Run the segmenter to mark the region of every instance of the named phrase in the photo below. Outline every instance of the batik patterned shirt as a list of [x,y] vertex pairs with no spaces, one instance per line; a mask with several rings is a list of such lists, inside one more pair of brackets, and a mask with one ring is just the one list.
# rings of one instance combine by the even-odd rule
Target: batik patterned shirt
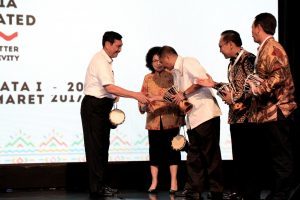
[[[163,129],[168,129],[180,127],[184,124],[184,117],[176,104],[170,103],[163,101],[155,101],[150,103],[153,109],[153,112],[147,112],[146,129],[151,130],[161,130],[160,124],[162,123]],[[168,89],[173,85],[173,77],[171,73],[166,71],[163,71],[159,73],[158,72],[147,74],[144,79],[141,92],[148,96],[159,96],[163,97]]]
[[287,118],[297,107],[294,97],[294,92],[295,90],[287,54],[281,44],[276,41],[271,37],[265,41],[260,48],[258,55],[256,66],[256,72],[260,78],[264,79],[264,81],[258,88],[258,94],[252,98],[250,121],[260,123],[278,120],[278,113],[281,112]]
[[243,52],[241,56],[235,64],[234,65],[235,59],[231,59],[229,64],[228,67],[228,77],[229,81],[233,87],[234,88],[233,97],[233,104],[229,105],[228,123],[230,124],[239,123],[243,123],[247,121],[247,117],[248,117],[251,100],[250,96],[245,93],[244,90],[245,81],[248,75],[253,73],[254,69],[254,67],[255,55],[245,50],[243,50]]

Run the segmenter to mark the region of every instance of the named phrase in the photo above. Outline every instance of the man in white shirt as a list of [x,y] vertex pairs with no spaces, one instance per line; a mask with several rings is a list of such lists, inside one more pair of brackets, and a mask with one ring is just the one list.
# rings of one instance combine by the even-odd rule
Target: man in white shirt
[[186,120],[188,131],[189,143],[189,147],[186,160],[188,177],[183,191],[177,192],[175,194],[176,196],[191,197],[194,199],[200,198],[201,194],[206,187],[205,183],[207,182],[212,196],[212,200],[222,200],[223,184],[223,179],[221,162],[222,162],[219,143],[220,137],[220,118],[221,112],[216,100],[210,88],[204,87],[194,84],[194,80],[200,77],[206,78],[206,72],[197,59],[189,57],[182,57],[178,55],[174,48],[167,46],[163,46],[159,53],[160,61],[165,68],[173,72],[174,78],[174,85],[180,92],[174,96],[174,102],[177,103],[185,99],[192,103],[193,107],[191,111],[187,113]]
[[84,97],[81,104],[81,116],[83,129],[86,159],[89,172],[89,191],[91,197],[112,196],[119,190],[108,187],[105,182],[105,175],[108,162],[108,158],[110,130],[112,125],[109,119],[109,114],[113,106],[115,100],[117,96],[132,98],[144,104],[150,103],[149,102],[148,98],[140,92],[135,92],[124,89],[114,84],[114,77],[112,67],[113,58],[116,58],[120,52],[123,44],[122,41],[122,36],[118,33],[112,31],[104,32],[102,43],[103,49],[96,53],[92,59],[87,69],[84,86]]

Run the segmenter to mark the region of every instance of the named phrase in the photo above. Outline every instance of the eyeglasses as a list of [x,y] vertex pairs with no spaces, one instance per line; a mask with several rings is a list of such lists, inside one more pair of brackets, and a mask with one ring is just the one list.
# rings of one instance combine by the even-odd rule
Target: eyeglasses
[[159,62],[161,61],[157,59],[155,59],[151,61],[154,62],[152,63]]

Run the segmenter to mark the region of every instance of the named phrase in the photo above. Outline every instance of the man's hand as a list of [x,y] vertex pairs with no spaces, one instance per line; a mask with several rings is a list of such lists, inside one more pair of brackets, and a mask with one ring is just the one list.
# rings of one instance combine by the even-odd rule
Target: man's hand
[[150,100],[147,96],[140,92],[136,92],[134,96],[135,99],[139,102],[143,104],[146,104],[150,103]]
[[211,76],[207,73],[208,74],[206,74],[208,78],[206,79],[202,79],[200,78],[196,79],[194,83],[205,87],[214,87],[215,83]]
[[246,80],[246,85],[247,83],[250,87],[250,90],[248,92],[251,94],[255,95],[255,96],[262,93],[261,89],[259,87],[264,81],[265,80],[261,78],[257,75],[249,75]]
[[178,93],[172,96],[173,97],[173,101],[175,104],[179,104],[181,101],[185,100],[185,95],[184,97],[183,92],[178,92]]
[[222,93],[221,99],[222,97],[223,102],[229,105],[233,104],[233,98],[232,100],[233,92],[231,89],[230,91],[226,90],[223,90],[219,93]]
[[249,93],[255,95],[255,96],[261,93],[260,89],[258,88],[259,84],[258,85],[255,81],[251,80],[247,80],[246,83],[249,84],[250,88]]
[[117,96],[116,97],[114,101],[115,103],[119,102],[120,98],[121,97]]
[[239,111],[244,109],[247,107],[241,102],[237,103],[234,103],[232,107],[233,111]]

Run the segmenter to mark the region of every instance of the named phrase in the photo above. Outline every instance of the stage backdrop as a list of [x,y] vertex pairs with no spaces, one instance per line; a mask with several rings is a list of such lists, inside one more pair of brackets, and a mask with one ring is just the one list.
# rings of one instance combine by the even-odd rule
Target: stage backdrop
[[[94,53],[102,48],[101,42],[103,33],[111,30],[119,32],[123,37],[124,45],[120,54],[113,62],[116,84],[131,90],[140,91],[144,75],[150,73],[145,66],[145,55],[149,48],[158,45],[172,45],[180,55],[196,57],[216,81],[227,81],[227,66],[228,62],[219,51],[218,43],[221,31],[228,29],[234,29],[241,34],[244,48],[256,53],[257,44],[254,43],[251,34],[251,25],[255,15],[261,12],[270,12],[277,16],[277,1],[271,0],[254,0],[250,2],[235,0],[213,0],[209,1],[199,0],[92,0],[85,1],[77,0],[0,0],[0,164],[71,162],[85,162],[84,146],[80,115],[80,104],[83,97],[83,83],[87,66]],[[143,161],[148,160],[148,140],[145,128],[145,115],[139,114],[136,100],[121,98],[117,106],[126,113],[126,121],[111,133],[110,161]],[[227,118],[228,107],[217,97],[223,113],[222,117],[221,144],[223,159],[231,159],[231,143]]]

